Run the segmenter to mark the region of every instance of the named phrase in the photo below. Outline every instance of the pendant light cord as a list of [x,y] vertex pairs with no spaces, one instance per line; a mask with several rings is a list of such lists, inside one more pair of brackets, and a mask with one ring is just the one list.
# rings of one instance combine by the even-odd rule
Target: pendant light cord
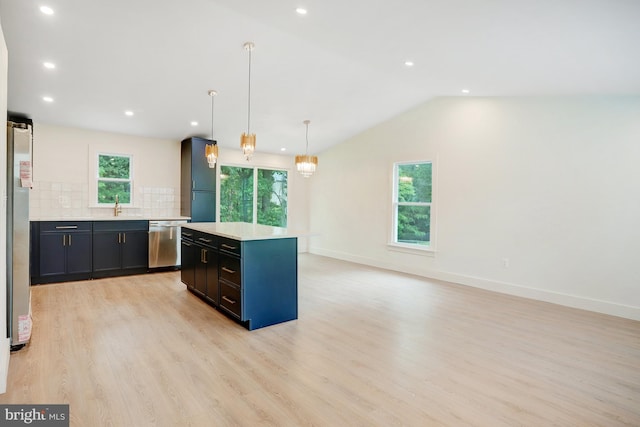
[[308,155],[308,135],[309,123],[306,123],[306,148],[305,155],[309,156]]
[[247,135],[250,135],[250,126],[251,104],[251,54],[252,48],[248,48],[249,56],[249,65],[248,86],[248,112],[247,131]]
[[211,96],[211,113],[212,117],[211,122],[211,139],[214,140],[214,102],[215,96]]

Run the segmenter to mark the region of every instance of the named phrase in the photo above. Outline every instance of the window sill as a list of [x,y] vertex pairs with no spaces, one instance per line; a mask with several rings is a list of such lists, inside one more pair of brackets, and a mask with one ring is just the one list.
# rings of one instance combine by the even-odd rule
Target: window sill
[[436,250],[431,246],[420,247],[416,245],[406,245],[395,243],[387,243],[388,250],[393,251],[418,255],[433,257],[435,257]]

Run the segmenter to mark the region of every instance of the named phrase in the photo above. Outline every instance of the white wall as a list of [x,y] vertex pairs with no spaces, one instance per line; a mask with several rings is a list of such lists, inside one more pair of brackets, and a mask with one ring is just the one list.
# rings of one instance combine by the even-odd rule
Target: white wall
[[6,298],[7,285],[6,280],[7,255],[6,254],[7,224],[6,209],[7,195],[6,191],[7,159],[7,134],[6,129],[7,107],[8,54],[8,53],[1,26],[0,27],[0,124],[3,128],[0,132],[0,187],[2,195],[0,210],[0,261],[0,304],[0,395],[6,391],[6,385],[10,352],[10,340],[6,337],[7,325],[6,321],[7,315],[6,311],[7,307]]
[[[30,195],[30,219],[46,219],[50,217],[81,217],[112,216],[111,208],[96,208],[91,206],[95,156],[97,152],[133,155],[134,191],[134,207],[123,208],[123,215],[164,216],[179,215],[180,201],[180,141],[148,138],[51,125],[35,122],[34,127],[34,188]],[[288,227],[297,230],[308,230],[308,218],[307,181],[295,172],[293,157],[257,152],[249,163],[244,158],[240,150],[220,147],[219,164],[229,165],[256,166],[289,170],[289,200]],[[299,241],[299,251],[307,251],[307,241],[302,237]]]
[[[640,97],[543,97],[539,98],[439,98],[373,128],[321,154],[319,170],[312,182],[310,226],[321,235],[310,240],[311,252],[460,283],[640,320],[640,270],[637,266],[640,249],[640,184]],[[390,236],[392,166],[394,161],[435,160],[435,169],[435,254],[428,256],[392,251],[387,245]],[[508,269],[502,262],[508,257]]]
[[170,216],[179,214],[180,156],[180,141],[149,138],[51,125],[34,121],[34,146],[33,150],[34,162],[34,188],[30,195],[30,219],[47,219],[47,217],[67,217],[112,216],[111,208],[96,208],[93,202],[95,190],[95,160],[98,152],[133,155],[133,193],[134,202],[132,207],[123,209],[123,215],[131,215]]

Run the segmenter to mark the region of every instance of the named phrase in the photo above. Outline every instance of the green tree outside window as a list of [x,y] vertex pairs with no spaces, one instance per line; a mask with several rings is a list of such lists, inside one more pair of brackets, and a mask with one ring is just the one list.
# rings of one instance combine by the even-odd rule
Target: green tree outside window
[[432,162],[420,162],[416,163],[396,164],[395,171],[396,198],[394,202],[395,212],[395,243],[425,246],[430,245],[432,190]]
[[119,203],[126,204],[131,203],[131,157],[127,156],[100,154],[98,156],[98,169],[97,192],[98,204],[113,204],[117,194]]
[[[220,222],[242,222],[253,223],[254,211],[256,215],[257,223],[259,224],[283,227],[287,227],[287,194],[288,176],[287,171],[256,168],[250,168],[227,166],[221,166],[220,173]],[[254,204],[254,188],[258,188],[257,191]]]

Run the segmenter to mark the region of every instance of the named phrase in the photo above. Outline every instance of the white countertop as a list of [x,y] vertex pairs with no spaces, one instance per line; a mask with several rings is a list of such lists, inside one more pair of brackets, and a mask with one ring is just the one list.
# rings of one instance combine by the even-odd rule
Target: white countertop
[[190,223],[182,227],[206,233],[220,236],[242,241],[255,240],[279,239],[285,238],[295,238],[307,235],[307,233],[297,232],[285,228],[239,222],[224,222],[220,223],[212,222],[202,222],[198,223]]
[[145,216],[120,215],[118,216],[106,216],[84,217],[40,217],[36,218],[32,217],[29,220],[33,222],[38,221],[123,221],[132,220],[165,221],[186,221],[190,219],[190,217],[180,216],[170,216],[166,217],[152,216],[151,217]]

